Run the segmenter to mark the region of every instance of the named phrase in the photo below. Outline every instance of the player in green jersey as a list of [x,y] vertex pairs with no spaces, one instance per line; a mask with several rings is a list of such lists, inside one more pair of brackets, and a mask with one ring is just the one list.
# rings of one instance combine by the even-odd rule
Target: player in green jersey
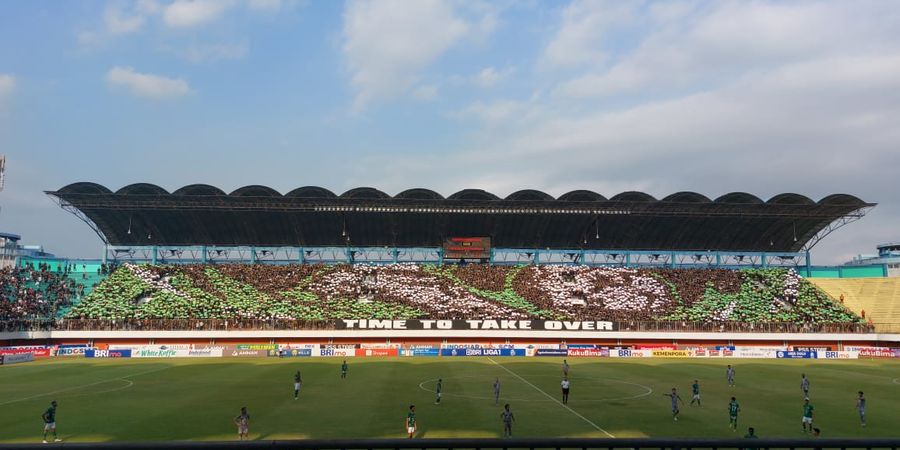
[[344,379],[347,377],[348,365],[346,361],[347,360],[344,360],[341,366],[341,378]]
[[728,407],[729,409],[730,423],[730,427],[731,425],[733,431],[736,431],[737,427],[738,419],[738,414],[740,410],[740,407],[735,397],[731,397],[731,400]]
[[300,371],[299,370],[295,373],[294,378],[294,400],[297,400],[299,395],[300,389],[301,389],[302,379]]
[[405,425],[407,432],[409,438],[413,438],[417,428],[415,409],[415,405],[409,405],[409,411],[406,418]]
[[690,404],[692,407],[695,401],[698,405],[696,406],[701,406],[700,390],[700,386],[698,380],[695,380],[692,386],[692,390],[693,394],[692,399]]
[[58,405],[56,401],[53,400],[50,407],[41,415],[44,423],[43,436],[43,443],[48,443],[47,438],[48,432],[52,431],[54,438],[54,442],[62,442],[58,437],[56,429],[56,410]]
[[813,431],[813,424],[814,408],[812,404],[810,404],[809,399],[805,399],[803,406],[803,414],[802,419],[803,433]]

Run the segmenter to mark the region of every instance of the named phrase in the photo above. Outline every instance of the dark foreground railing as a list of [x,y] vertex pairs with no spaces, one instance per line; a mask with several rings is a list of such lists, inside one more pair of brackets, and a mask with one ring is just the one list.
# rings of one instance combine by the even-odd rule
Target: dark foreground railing
[[873,439],[833,439],[817,438],[795,439],[712,439],[668,438],[616,439],[572,439],[568,438],[512,439],[383,439],[361,440],[271,440],[214,442],[162,442],[140,443],[73,443],[51,444],[22,444],[0,445],[0,450],[48,448],[119,450],[182,449],[202,449],[206,450],[229,449],[255,449],[348,450],[352,449],[365,450],[432,449],[450,450],[459,449],[531,449],[583,449],[778,449],[897,449],[900,444],[900,437]]

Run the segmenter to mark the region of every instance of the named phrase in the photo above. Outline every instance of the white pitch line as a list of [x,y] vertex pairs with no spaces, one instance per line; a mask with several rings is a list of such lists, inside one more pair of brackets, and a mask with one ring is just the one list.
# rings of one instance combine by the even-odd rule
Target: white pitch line
[[[7,401],[0,403],[0,406],[9,404],[57,394],[70,391],[93,386],[114,381],[123,380],[130,381],[126,379],[138,376],[161,371],[169,368],[169,366],[152,370],[138,373],[122,377],[113,378],[82,385],[67,388],[22,398]],[[125,388],[132,386],[130,385]]]
[[489,357],[488,358],[490,361],[525,383],[529,385],[541,393],[586,422],[612,439],[616,437],[595,423],[569,407],[568,406],[538,387],[496,361]]

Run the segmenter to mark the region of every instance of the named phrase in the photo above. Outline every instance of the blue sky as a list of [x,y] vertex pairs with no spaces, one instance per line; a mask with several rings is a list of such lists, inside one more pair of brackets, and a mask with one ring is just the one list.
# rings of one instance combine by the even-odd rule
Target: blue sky
[[881,204],[868,217],[831,235],[813,252],[816,263],[838,263],[879,243],[900,240],[897,173],[900,157],[900,2],[568,1],[437,1],[146,0],[135,1],[0,2],[0,152],[7,154],[7,184],[0,196],[0,228],[62,255],[97,257],[101,243],[84,224],[56,207],[43,193],[76,181],[94,181],[114,189],[135,182],[153,182],[171,191],[191,183],[208,183],[229,191],[246,184],[265,184],[285,192],[302,185],[321,185],[338,193],[356,186],[372,186],[393,194],[410,187],[429,187],[447,195],[465,187],[483,188],[502,196],[523,188],[537,188],[556,195],[582,187],[610,196],[625,190],[644,190],[658,197],[687,189],[713,197],[732,191],[747,191],[766,198],[781,192],[799,192],[816,199],[841,191]]

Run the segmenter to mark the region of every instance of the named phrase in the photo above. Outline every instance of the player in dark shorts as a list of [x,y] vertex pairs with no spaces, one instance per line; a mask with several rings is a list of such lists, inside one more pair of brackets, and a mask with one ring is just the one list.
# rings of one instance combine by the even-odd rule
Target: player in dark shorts
[[570,383],[567,377],[564,377],[562,381],[561,380],[562,399],[562,403],[567,405],[569,396],[570,388]]
[[671,394],[663,394],[663,396],[667,396],[671,398],[671,406],[673,418],[676,422],[678,420],[678,416],[680,412],[679,407],[679,403],[680,401],[683,405],[683,401],[677,393],[676,388],[672,387]]
[[435,404],[440,404],[442,397],[442,379],[439,379],[437,383],[436,390],[436,397]]
[[861,422],[861,426],[866,427],[866,400],[863,391],[859,391],[857,401],[856,407],[858,411]]
[[347,377],[348,365],[346,361],[347,360],[344,360],[341,366],[341,378],[343,379]]
[[409,438],[413,438],[417,428],[415,409],[415,405],[409,405],[409,411],[405,423],[406,430]]
[[692,407],[695,401],[699,407],[701,405],[700,386],[698,380],[695,380],[692,386],[692,399],[690,404]]
[[44,423],[43,436],[43,443],[48,443],[47,438],[48,432],[52,431],[54,438],[54,442],[62,442],[58,437],[56,427],[56,410],[58,405],[56,401],[53,400],[50,407],[41,415]]
[[294,400],[297,400],[301,389],[302,382],[302,378],[299,370],[295,373],[294,378]]
[[512,424],[515,420],[514,416],[510,409],[510,405],[505,403],[504,409],[501,413],[501,419],[503,423],[504,428],[503,437],[512,437]]

